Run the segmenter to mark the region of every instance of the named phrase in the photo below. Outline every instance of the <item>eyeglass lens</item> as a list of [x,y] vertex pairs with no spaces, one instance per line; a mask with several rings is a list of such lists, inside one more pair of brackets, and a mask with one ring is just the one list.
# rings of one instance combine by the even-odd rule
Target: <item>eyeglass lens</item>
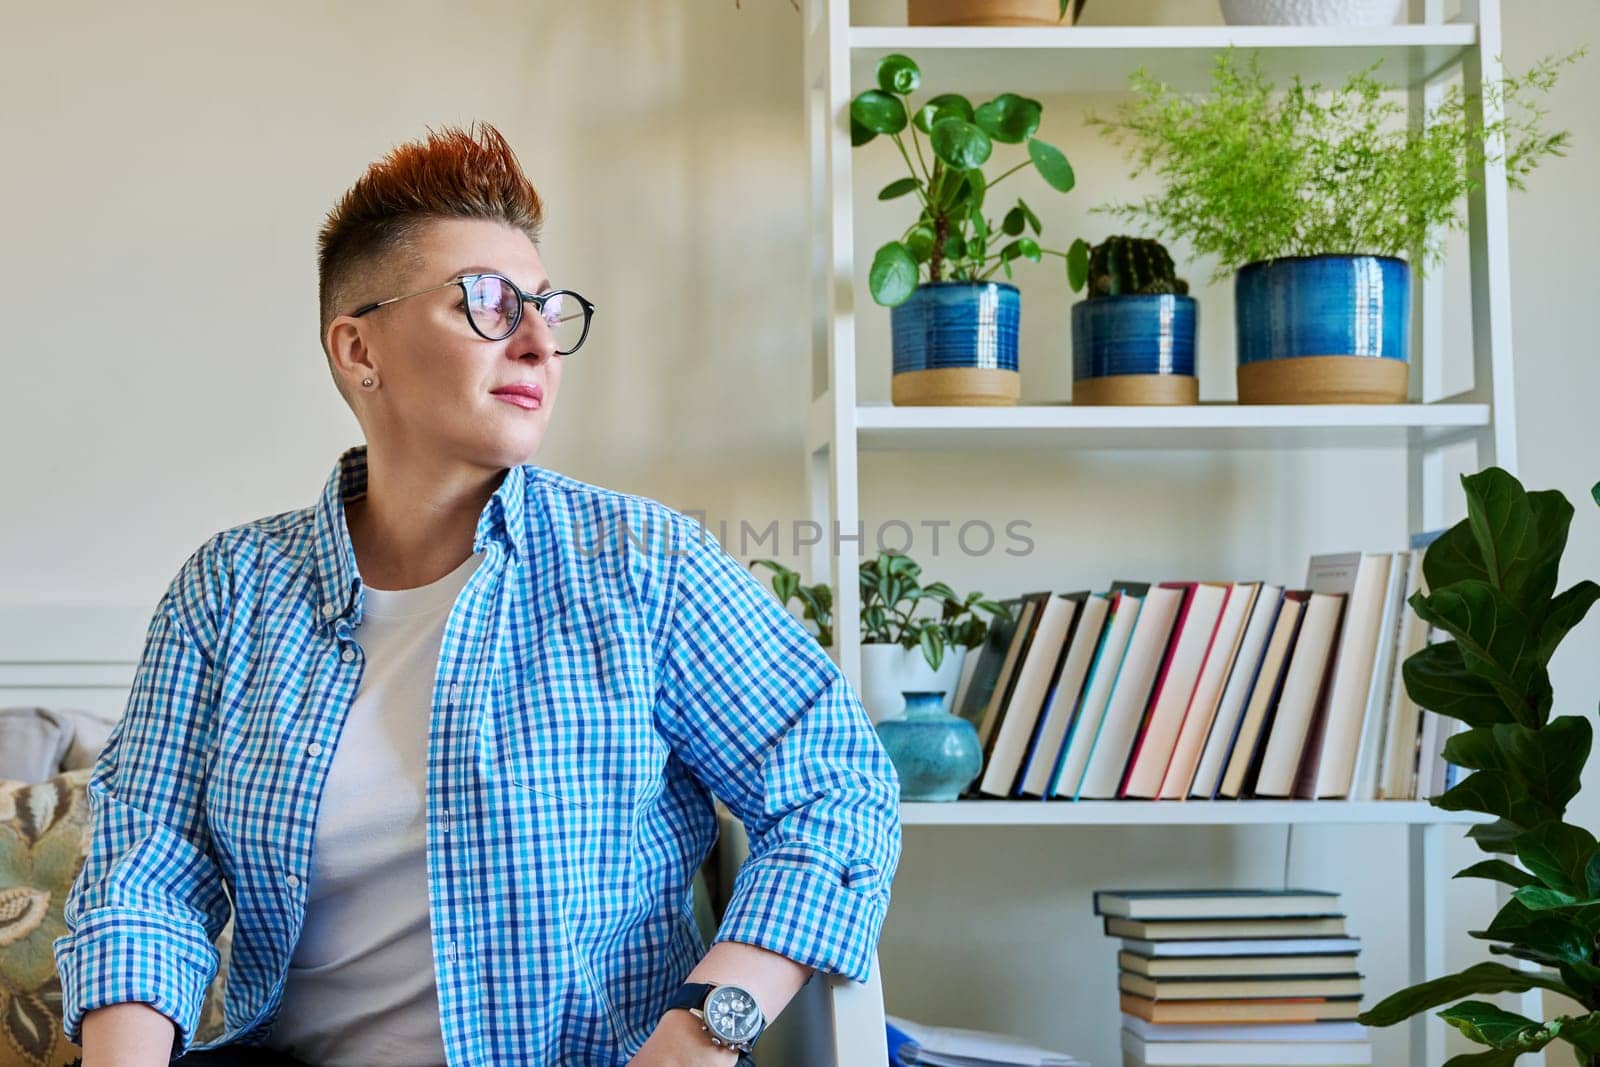
[[[482,276],[467,283],[467,308],[475,326],[486,337],[497,340],[508,336],[519,323],[520,293],[504,279],[496,276]],[[543,317],[555,340],[558,352],[564,354],[573,351],[583,340],[587,329],[588,309],[571,294],[558,291],[549,296],[543,303]]]

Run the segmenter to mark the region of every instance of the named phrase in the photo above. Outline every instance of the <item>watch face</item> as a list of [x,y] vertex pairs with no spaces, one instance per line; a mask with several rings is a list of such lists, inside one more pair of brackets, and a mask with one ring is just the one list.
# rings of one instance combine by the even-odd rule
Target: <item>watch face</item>
[[723,985],[714,990],[706,1002],[705,1011],[706,1021],[713,1034],[726,1041],[746,1041],[755,1038],[761,1022],[761,1013],[753,998],[743,989],[737,986]]

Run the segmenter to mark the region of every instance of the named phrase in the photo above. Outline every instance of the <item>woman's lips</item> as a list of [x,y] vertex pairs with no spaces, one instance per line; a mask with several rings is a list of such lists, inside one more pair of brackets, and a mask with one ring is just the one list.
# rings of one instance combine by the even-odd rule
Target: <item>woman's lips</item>
[[501,392],[492,394],[497,398],[527,410],[537,410],[541,405],[540,401],[523,394],[508,392]]

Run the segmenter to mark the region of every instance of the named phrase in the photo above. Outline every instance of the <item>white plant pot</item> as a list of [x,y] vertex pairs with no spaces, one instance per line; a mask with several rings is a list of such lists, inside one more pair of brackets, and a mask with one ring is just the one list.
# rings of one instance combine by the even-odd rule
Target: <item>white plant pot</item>
[[862,681],[859,696],[873,724],[899,717],[905,710],[904,690],[944,690],[943,710],[951,712],[967,650],[964,646],[947,647],[939,669],[936,673],[929,665],[920,647],[907,649],[898,644],[867,643],[861,646]]
[[1235,25],[1351,25],[1360,26],[1391,25],[1400,21],[1404,11],[1404,0],[1220,0],[1225,22]]

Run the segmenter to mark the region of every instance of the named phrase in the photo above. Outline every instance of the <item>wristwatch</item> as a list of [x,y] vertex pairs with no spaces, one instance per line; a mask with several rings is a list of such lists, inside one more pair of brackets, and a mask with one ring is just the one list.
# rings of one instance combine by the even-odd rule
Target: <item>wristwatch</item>
[[687,1009],[699,1019],[714,1045],[748,1053],[766,1026],[766,1021],[754,997],[745,988],[730,984],[686,982],[675,992],[668,1005],[668,1009]]

